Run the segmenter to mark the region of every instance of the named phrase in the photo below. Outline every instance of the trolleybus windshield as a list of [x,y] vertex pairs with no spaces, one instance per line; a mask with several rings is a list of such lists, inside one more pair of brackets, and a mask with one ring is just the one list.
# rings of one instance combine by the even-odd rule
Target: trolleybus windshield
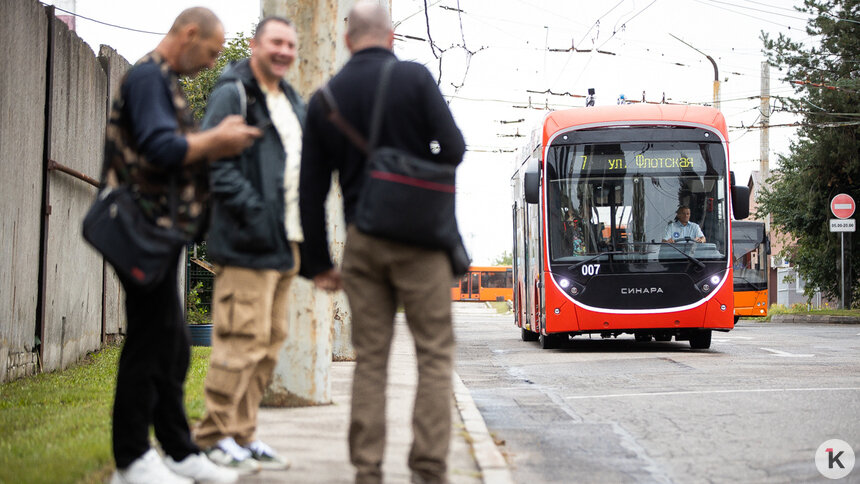
[[735,221],[732,225],[732,230],[734,278],[734,285],[735,291],[761,291],[767,289],[766,261],[766,238],[764,232],[764,224],[756,222],[745,222]]
[[[698,265],[704,262],[727,261],[727,231],[726,158],[722,143],[716,142],[662,140],[652,135],[645,137],[648,141],[604,142],[598,138],[593,142],[565,142],[566,135],[551,145],[547,155],[547,228],[552,262],[574,264],[605,254],[601,260],[620,264],[630,271],[655,269],[649,262],[664,263],[693,261]],[[690,208],[690,223],[698,224],[706,242],[696,242],[696,229],[680,224],[675,217],[680,207]]]

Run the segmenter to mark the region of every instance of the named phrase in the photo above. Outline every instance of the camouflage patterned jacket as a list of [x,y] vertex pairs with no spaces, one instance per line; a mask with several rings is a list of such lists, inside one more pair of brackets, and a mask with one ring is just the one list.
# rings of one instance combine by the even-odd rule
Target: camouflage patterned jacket
[[[105,155],[102,173],[102,184],[113,187],[125,185],[130,187],[147,218],[160,226],[168,227],[172,226],[170,195],[172,178],[177,197],[175,226],[191,240],[199,240],[203,235],[208,218],[208,164],[203,162],[190,164],[167,164],[147,159],[134,135],[134,121],[127,110],[127,100],[123,98],[124,89],[120,89],[113,101],[105,138]],[[151,52],[139,60],[123,80],[124,87],[130,73],[146,63],[156,63],[165,80],[175,113],[178,134],[184,135],[196,130],[196,124],[175,72],[171,70],[161,55]]]

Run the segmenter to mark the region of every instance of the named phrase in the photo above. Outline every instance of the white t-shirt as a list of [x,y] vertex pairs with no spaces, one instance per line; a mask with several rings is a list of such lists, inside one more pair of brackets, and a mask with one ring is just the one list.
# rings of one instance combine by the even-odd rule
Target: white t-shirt
[[300,218],[298,196],[298,191],[302,143],[302,129],[297,117],[284,92],[279,89],[274,92],[270,92],[260,85],[266,97],[266,102],[272,122],[280,137],[286,153],[286,164],[284,176],[285,192],[285,225],[290,242],[300,242],[304,241]]

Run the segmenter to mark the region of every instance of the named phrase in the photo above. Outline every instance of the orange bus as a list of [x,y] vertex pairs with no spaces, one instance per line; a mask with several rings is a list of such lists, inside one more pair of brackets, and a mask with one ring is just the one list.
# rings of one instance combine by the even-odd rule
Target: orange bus
[[513,296],[512,281],[512,266],[471,266],[464,276],[453,282],[451,289],[451,296],[453,301],[498,301],[511,300]]
[[765,231],[764,223],[751,221],[732,221],[732,238],[734,265],[734,316],[735,324],[743,316],[766,317],[768,312],[767,256],[770,252],[770,243]]
[[[692,349],[710,348],[712,331],[730,331],[733,327],[733,263],[731,241],[731,220],[749,216],[749,187],[735,185],[730,169],[727,125],[721,112],[709,107],[666,105],[619,105],[565,110],[548,113],[519,154],[517,170],[512,178],[514,237],[514,319],[524,341],[538,340],[542,348],[553,348],[576,336],[594,334],[606,338],[632,333],[637,341],[688,341]],[[680,206],[689,209],[705,238],[686,235],[674,219]]]

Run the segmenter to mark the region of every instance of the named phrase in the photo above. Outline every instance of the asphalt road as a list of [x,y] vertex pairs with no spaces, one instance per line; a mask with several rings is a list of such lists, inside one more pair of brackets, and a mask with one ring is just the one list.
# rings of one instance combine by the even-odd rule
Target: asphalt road
[[[834,438],[846,441],[860,455],[860,325],[741,323],[730,333],[714,333],[710,350],[690,350],[688,342],[635,343],[632,336],[611,339],[577,337],[561,350],[541,350],[537,343],[521,342],[512,314],[501,315],[479,303],[455,303],[457,343],[457,370],[510,464],[517,483],[745,483],[832,482],[818,473],[813,456],[821,443]],[[856,469],[840,482],[860,482],[860,470]]]

